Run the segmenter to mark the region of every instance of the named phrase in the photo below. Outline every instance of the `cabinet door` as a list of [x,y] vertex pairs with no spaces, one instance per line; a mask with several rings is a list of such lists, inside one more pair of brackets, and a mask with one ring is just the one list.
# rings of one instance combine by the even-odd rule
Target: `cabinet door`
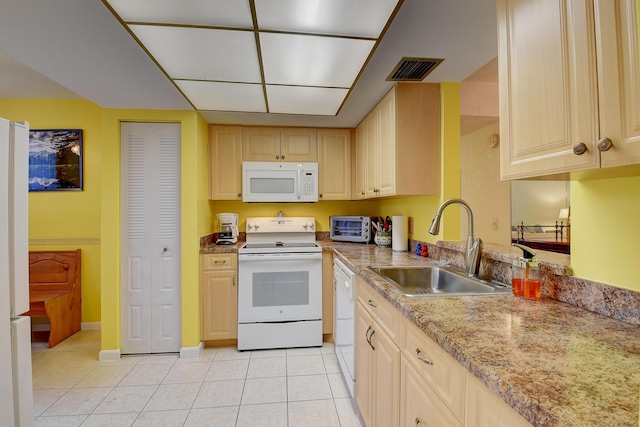
[[242,161],[280,161],[281,153],[280,143],[281,141],[281,129],[273,127],[243,127],[242,150]]
[[209,166],[209,199],[214,200],[241,200],[242,180],[242,128],[239,126],[220,126],[216,125],[210,127],[209,157],[210,161]]
[[280,160],[288,162],[318,162],[318,156],[317,129],[305,128],[283,128],[281,131],[281,152]]
[[374,347],[374,376],[375,380],[373,412],[374,412],[374,426],[387,427],[399,426],[400,378],[400,350],[377,323],[378,322],[374,322],[374,332],[370,339]]
[[614,146],[610,149],[601,153],[601,167],[608,167],[640,163],[640,9],[640,3],[635,0],[595,0],[595,6],[599,84],[600,92],[600,136],[611,140]]
[[237,277],[235,270],[225,270],[223,271],[202,271],[201,276],[202,318],[203,340],[237,339],[237,334],[238,321],[237,312]]
[[367,128],[366,119],[359,124],[355,131],[355,156],[354,167],[355,171],[354,188],[354,192],[353,197],[355,200],[364,199],[366,195],[366,185],[367,151]]
[[366,311],[359,302],[356,305],[356,335],[355,339],[356,353],[356,399],[362,416],[366,426],[373,427],[373,422],[374,377],[374,355],[373,348],[369,345],[368,337],[373,327],[373,319]]
[[469,427],[525,427],[532,426],[526,420],[499,398],[473,375],[467,371],[466,374],[466,408],[465,425]]
[[394,195],[396,192],[396,128],[395,89],[389,92],[378,105],[379,111],[378,115],[379,119],[378,172],[378,196],[383,196]]
[[[554,174],[575,170],[598,167],[599,155],[595,147],[598,133],[597,80],[594,50],[595,42],[592,2],[581,0],[552,0],[544,1],[498,0],[499,92],[501,140],[501,179],[509,179]],[[582,142],[588,150],[581,155],[574,154],[573,146]]]
[[319,175],[319,198],[322,200],[351,200],[351,129],[318,129]]
[[365,197],[370,198],[377,197],[379,192],[379,174],[380,144],[379,131],[380,117],[379,110],[377,107],[367,118],[365,122],[367,136],[366,139],[367,143],[366,147],[367,153],[365,168]]
[[322,294],[322,330],[323,334],[333,334],[334,324],[334,297],[333,264],[333,256],[331,251],[323,251],[322,258],[322,285],[323,289]]
[[406,361],[403,356],[401,363],[401,394],[400,399],[401,427],[459,427],[462,425],[440,400],[436,393],[432,390],[430,386],[420,375],[411,364]]

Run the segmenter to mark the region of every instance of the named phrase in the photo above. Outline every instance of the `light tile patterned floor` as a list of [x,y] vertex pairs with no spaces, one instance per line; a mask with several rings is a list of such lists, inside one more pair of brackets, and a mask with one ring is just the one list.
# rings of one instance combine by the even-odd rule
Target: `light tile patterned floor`
[[177,355],[125,357],[118,361],[98,362],[100,331],[81,331],[52,349],[47,348],[46,342],[33,342],[32,347],[35,426],[102,426],[160,426],[235,427],[254,426],[277,427],[364,426],[355,402],[350,398],[331,344],[316,348],[238,352],[235,348],[207,348],[200,359],[179,359]]

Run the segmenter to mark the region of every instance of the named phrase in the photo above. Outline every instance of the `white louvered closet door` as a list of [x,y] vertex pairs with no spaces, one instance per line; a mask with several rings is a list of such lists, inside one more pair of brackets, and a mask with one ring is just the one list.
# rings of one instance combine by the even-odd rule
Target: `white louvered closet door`
[[167,123],[122,123],[121,128],[121,334],[121,354],[179,352],[181,347],[181,279],[180,212],[180,125]]

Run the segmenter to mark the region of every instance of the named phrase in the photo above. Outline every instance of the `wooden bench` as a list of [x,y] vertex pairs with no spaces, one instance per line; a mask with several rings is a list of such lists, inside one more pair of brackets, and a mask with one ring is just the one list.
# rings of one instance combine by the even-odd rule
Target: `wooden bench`
[[30,309],[26,314],[32,317],[45,316],[50,320],[49,349],[80,330],[81,320],[81,251],[79,249],[74,251],[29,251],[29,281]]

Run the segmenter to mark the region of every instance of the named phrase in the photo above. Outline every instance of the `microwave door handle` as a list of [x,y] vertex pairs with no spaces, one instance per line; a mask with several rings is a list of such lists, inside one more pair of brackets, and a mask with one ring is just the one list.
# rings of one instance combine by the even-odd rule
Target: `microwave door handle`
[[302,186],[301,173],[302,169],[298,167],[297,172],[297,179],[298,183],[297,194],[297,198],[300,199],[301,197],[301,190]]

